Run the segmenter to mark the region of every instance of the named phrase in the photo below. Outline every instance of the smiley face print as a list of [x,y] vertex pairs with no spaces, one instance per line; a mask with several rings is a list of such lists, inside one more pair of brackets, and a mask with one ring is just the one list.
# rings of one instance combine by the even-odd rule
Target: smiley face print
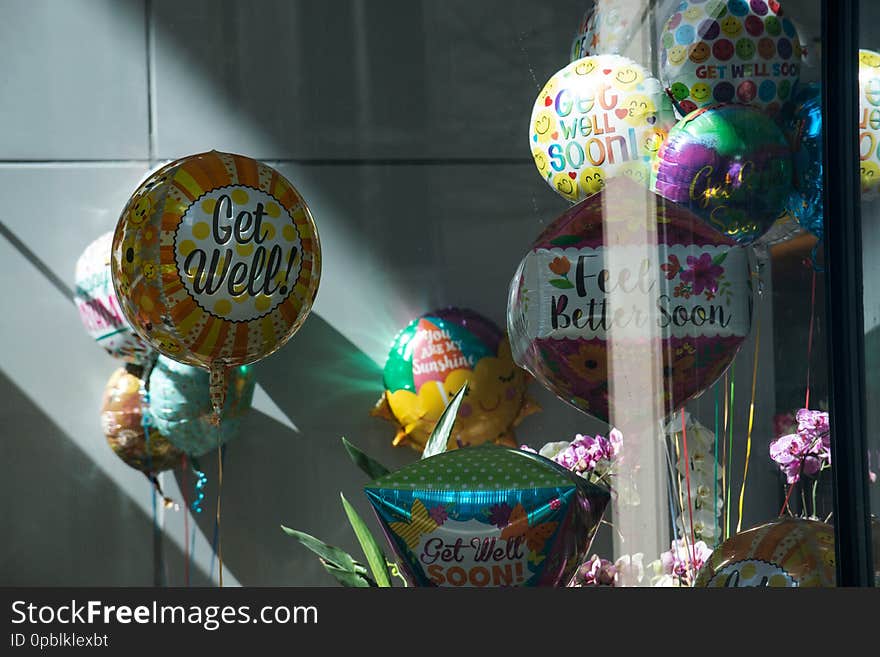
[[542,151],[536,150],[532,153],[535,164],[542,176],[546,176],[549,168],[547,156]]
[[666,133],[659,129],[652,129],[646,133],[643,139],[642,145],[645,152],[651,155],[658,153],[666,137]]
[[579,199],[579,192],[575,181],[568,173],[559,173],[553,177],[553,185],[556,191],[574,203]]
[[613,74],[613,78],[615,86],[626,91],[633,89],[644,80],[644,75],[635,67],[629,65],[625,65],[616,69]]
[[627,113],[624,119],[629,125],[638,126],[655,123],[656,119],[656,107],[653,100],[649,97],[643,94],[634,94],[625,101],[625,106]]
[[722,33],[731,38],[737,37],[741,34],[743,29],[742,24],[739,20],[732,15],[728,15],[723,18],[720,24]]
[[675,66],[679,66],[684,63],[687,57],[687,50],[685,46],[681,45],[677,45],[667,50],[667,58],[669,63]]
[[581,189],[586,197],[590,196],[601,191],[605,186],[605,181],[603,171],[598,167],[588,167],[582,171],[579,181]]
[[696,6],[692,6],[683,12],[683,16],[690,21],[695,21],[700,17],[701,13],[701,9]]
[[592,58],[589,57],[582,59],[574,66],[575,75],[582,76],[591,74],[597,67],[596,61]]
[[771,60],[776,54],[776,48],[774,40],[768,37],[764,37],[758,41],[758,53],[762,59]]
[[873,68],[880,68],[880,54],[867,50],[859,50],[859,61],[861,65]]
[[689,57],[692,62],[698,64],[706,62],[709,58],[711,54],[711,50],[707,43],[703,41],[699,41],[691,46],[689,52]]
[[860,163],[860,175],[863,191],[872,191],[876,189],[880,183],[880,167],[876,162],[869,160],[865,160]]
[[533,129],[539,143],[546,143],[550,141],[553,130],[553,125],[554,121],[552,113],[548,110],[543,110],[536,116],[533,122]]
[[753,40],[749,38],[740,38],[736,44],[736,53],[739,58],[747,61],[753,58],[756,49]]
[[690,91],[690,96],[698,103],[703,103],[710,99],[711,94],[711,90],[708,84],[700,82],[693,85]]
[[139,225],[148,219],[152,213],[154,207],[152,199],[149,195],[142,195],[132,205],[129,211],[129,221],[135,225]]
[[632,161],[624,166],[621,171],[621,174],[631,179],[640,184],[648,184],[649,180],[649,174],[647,166],[641,162]]

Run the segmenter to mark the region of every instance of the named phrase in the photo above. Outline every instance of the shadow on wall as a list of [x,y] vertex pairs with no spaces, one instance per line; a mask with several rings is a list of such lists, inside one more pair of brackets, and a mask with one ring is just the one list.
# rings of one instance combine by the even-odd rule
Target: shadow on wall
[[[383,392],[381,369],[321,318],[313,314],[284,348],[255,366],[257,381],[298,430],[293,429],[261,413],[252,412],[243,419],[241,435],[227,445],[223,474],[221,541],[225,567],[232,571],[244,586],[332,586],[336,583],[323,569],[315,557],[279,529],[281,524],[309,533],[348,551],[360,560],[364,559],[338,499],[340,490],[352,502],[382,545],[386,543],[362,489],[369,481],[348,458],[340,439],[343,435],[393,471],[420,458],[415,450],[390,445],[395,431],[389,423],[368,414]],[[214,531],[217,473],[216,452],[200,460],[209,481],[202,513],[197,520],[209,543]],[[602,530],[594,543],[594,552],[610,553],[610,530]],[[526,421],[539,423],[532,428],[540,428],[540,415]]]
[[[0,372],[0,416],[13,427],[27,427],[27,432],[5,436],[0,443],[0,459],[4,464],[4,473],[0,481],[0,494],[5,501],[4,526],[15,530],[4,532],[3,560],[0,564],[0,584],[7,586],[152,586],[154,573],[152,519],[144,514],[130,495],[109,478],[63,429],[46,416],[4,373]],[[169,582],[182,582],[184,555],[166,540],[164,553]],[[193,570],[190,577],[193,585],[210,584],[204,573]],[[110,449],[99,433],[91,442],[95,449]],[[152,485],[144,477],[142,494],[148,495]],[[97,399],[94,413],[99,414]],[[71,539],[81,542],[71,545]]]
[[[313,313],[284,349],[255,365],[257,381],[299,431],[255,411],[244,417],[240,436],[228,444],[223,473],[221,536],[224,563],[245,586],[330,586],[336,584],[310,553],[280,530],[281,524],[305,531],[363,558],[339,501],[340,487],[381,541],[381,533],[361,488],[369,482],[346,455],[340,439],[343,435],[389,468],[396,469],[419,458],[415,450],[390,446],[394,432],[390,424],[368,414],[382,393],[382,370],[322,319]],[[214,529],[217,474],[216,452],[200,460],[209,481],[202,514],[197,517],[201,529],[210,542]],[[178,472],[178,484],[184,485]]]

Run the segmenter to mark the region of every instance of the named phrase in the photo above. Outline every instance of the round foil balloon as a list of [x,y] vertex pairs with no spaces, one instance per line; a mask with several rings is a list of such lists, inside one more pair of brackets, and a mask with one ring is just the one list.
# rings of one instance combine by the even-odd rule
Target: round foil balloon
[[591,56],[598,53],[594,52],[594,38],[592,26],[593,16],[595,12],[595,5],[588,10],[584,14],[571,45],[569,61],[574,61],[584,57]]
[[662,196],[692,211],[721,233],[741,244],[748,244],[763,235],[784,212],[792,190],[792,158],[788,141],[773,120],[757,109],[738,104],[708,107],[692,112],[674,127],[659,151],[653,177],[654,189]]
[[712,104],[736,102],[752,104],[775,114],[788,99],[799,78],[801,63],[801,45],[795,25],[783,15],[779,3],[772,0],[689,0],[681,3],[665,24],[660,35],[661,78],[683,114]]
[[155,426],[179,449],[192,456],[199,456],[233,439],[239,433],[241,418],[251,407],[255,384],[252,367],[240,366],[230,370],[224,404],[219,428],[212,424],[212,406],[209,391],[209,375],[202,369],[185,365],[164,357],[159,357],[150,375],[150,415]]
[[638,14],[640,0],[597,0],[592,8],[585,13],[572,43],[570,61],[601,54],[619,54],[627,44],[627,31]]
[[364,489],[409,582],[416,586],[458,587],[565,586],[585,557],[610,497],[608,491],[575,475],[544,457],[518,450],[489,444],[469,449],[446,452],[421,461],[378,479]]
[[151,427],[148,440],[143,421],[144,401],[141,391],[143,381],[132,373],[123,368],[114,371],[107,384],[103,396],[101,415],[102,428],[108,443],[115,454],[129,466],[146,473],[157,472],[175,468],[181,463],[182,452],[178,451],[160,432]]
[[[789,211],[803,228],[813,233],[821,239],[823,235],[823,177],[821,88],[817,83],[800,87],[794,97],[790,116],[786,118],[785,124],[793,155],[794,188],[787,205]],[[878,122],[880,122],[880,112],[878,112]]]
[[493,322],[470,310],[447,308],[428,313],[411,322],[394,340],[384,371],[385,392],[372,413],[390,420],[398,427],[394,445],[405,443],[418,451],[422,450],[447,404],[467,381],[468,390],[459,410],[448,444],[449,449],[492,441],[516,446],[512,429],[525,417],[539,409],[527,396],[528,374],[514,365],[508,339]]
[[122,313],[112,283],[110,265],[111,248],[113,233],[109,232],[98,238],[88,246],[78,259],[75,270],[75,302],[81,319],[88,333],[109,355],[134,364],[142,364],[150,360],[154,352],[131,328]]
[[[751,269],[747,250],[720,234],[684,208],[655,196],[646,211],[643,190],[627,179],[611,180],[606,190],[573,207],[551,224],[535,241],[511,282],[508,309],[508,327],[515,361],[564,401],[603,421],[618,425],[624,417],[629,428],[647,428],[652,420],[652,397],[661,393],[666,411],[678,408],[712,384],[730,364],[751,329]],[[654,362],[656,375],[645,377]]]
[[699,572],[695,583],[695,587],[835,587],[835,551],[833,526],[818,521],[796,518],[783,518],[735,535],[717,547]]
[[859,88],[860,172],[863,193],[870,198],[875,197],[880,189],[880,53],[863,49],[859,53]]
[[121,215],[113,240],[112,275],[122,310],[136,331],[161,353],[175,360],[211,370],[215,409],[222,406],[222,376],[228,368],[257,361],[283,346],[308,316],[320,279],[320,249],[315,226],[307,205],[292,184],[272,168],[246,157],[213,151],[183,158],[164,167],[136,189]]
[[618,55],[601,55],[577,60],[556,73],[546,84],[535,101],[530,123],[529,144],[538,171],[550,186],[569,201],[575,202],[599,191],[610,176],[625,175],[645,184],[649,184],[651,156],[656,153],[664,139],[672,118],[672,112],[659,83],[639,64]]

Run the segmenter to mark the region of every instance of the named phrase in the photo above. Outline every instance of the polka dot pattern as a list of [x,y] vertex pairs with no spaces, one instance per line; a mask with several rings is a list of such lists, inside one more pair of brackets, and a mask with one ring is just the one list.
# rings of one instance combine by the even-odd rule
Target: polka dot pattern
[[374,486],[378,488],[469,491],[504,489],[514,490],[573,486],[572,480],[553,463],[518,450],[492,445],[481,446],[455,450],[422,460],[376,480]]
[[739,102],[756,105],[773,113],[786,101],[799,77],[802,48],[793,22],[781,15],[781,8],[762,0],[747,1],[743,0],[686,0],[679,5],[677,11],[670,16],[660,34],[661,56],[661,78],[678,102],[681,113],[721,102]]

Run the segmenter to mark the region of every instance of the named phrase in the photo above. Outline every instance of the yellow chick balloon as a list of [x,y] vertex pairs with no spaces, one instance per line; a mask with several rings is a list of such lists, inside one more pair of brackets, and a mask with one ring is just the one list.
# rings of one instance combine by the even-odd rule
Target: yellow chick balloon
[[385,418],[398,426],[393,445],[406,444],[421,452],[446,406],[466,382],[468,387],[449,440],[448,449],[490,442],[516,446],[512,429],[525,417],[541,409],[527,396],[528,374],[514,364],[508,339],[496,325],[473,311],[455,308],[447,308],[428,313],[412,321],[395,339],[384,370],[385,392],[373,411],[373,415]]

